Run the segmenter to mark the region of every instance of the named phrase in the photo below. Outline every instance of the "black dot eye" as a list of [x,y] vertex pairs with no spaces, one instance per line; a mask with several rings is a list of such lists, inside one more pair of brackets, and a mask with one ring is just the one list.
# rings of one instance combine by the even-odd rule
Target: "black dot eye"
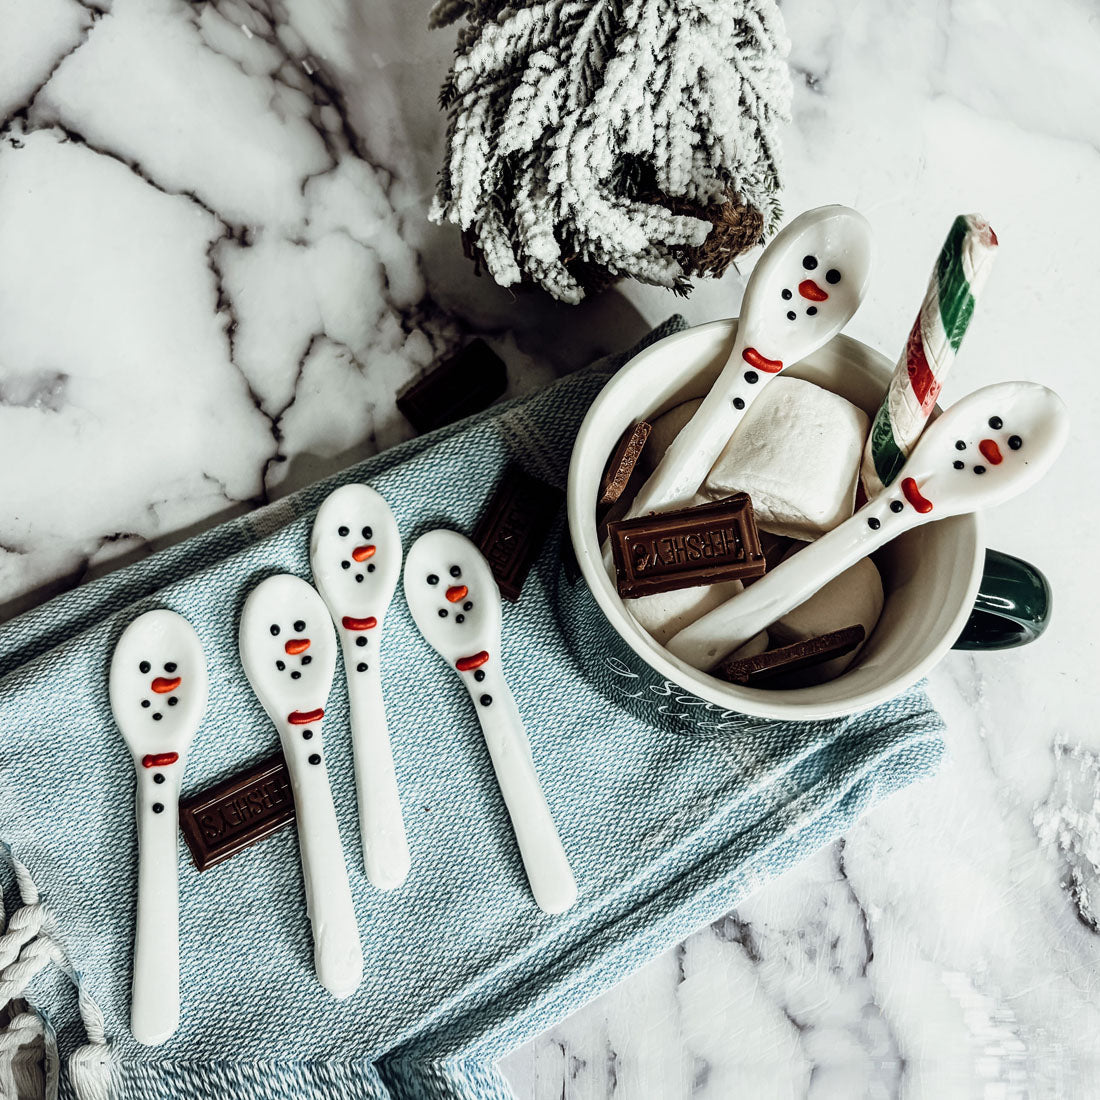
[[178,705],[178,698],[174,696],[168,697],[167,703],[170,707]]
[[790,289],[784,288],[781,293],[781,297],[785,300],[790,300],[792,297],[792,293]]
[[349,560],[343,560],[341,563],[341,567],[346,570],[350,568],[350,564],[351,564]]
[[150,700],[144,698],[141,702],[141,706],[144,708],[150,708],[151,704]]
[[175,672],[177,668],[177,664],[174,662],[167,662],[164,666],[164,670],[169,673]]
[[961,440],[957,440],[955,444],[955,448],[960,451],[966,450],[966,445],[965,441]]
[[473,605],[472,601],[468,601],[463,604],[463,610],[468,611],[472,609]]
[[814,270],[818,265],[818,261],[816,257],[812,255],[808,255],[803,258],[803,267],[807,270]]
[[272,636],[277,636],[280,632],[280,627],[276,624],[272,624],[270,627],[270,632]]
[[338,535],[341,537],[346,537],[350,532],[348,526],[342,526],[338,528]]
[[294,624],[294,630],[298,633],[303,632],[306,628],[306,623],[301,620],[297,620]]
[[142,661],[139,665],[139,671],[143,674],[147,674],[151,669],[151,664],[147,661]]
[[438,612],[439,618],[444,618],[448,617],[448,613],[446,609],[441,608]]
[[306,655],[301,658],[301,664],[304,666],[309,665],[312,661],[312,656]]
[[904,507],[903,503],[899,500],[895,500],[891,502],[890,507],[893,512],[897,513],[902,511]]
[[973,469],[975,474],[980,475],[984,474],[986,472],[986,468],[981,465],[977,465],[973,467]]
[[872,530],[878,530],[881,526],[881,521],[875,517],[870,517],[867,521],[868,527]]
[[831,268],[826,273],[825,277],[827,282],[831,284],[837,284],[841,279],[841,274],[836,268]]
[[439,578],[436,574],[431,574],[426,577],[428,585],[437,585],[439,582]]
[[953,466],[956,470],[960,470],[965,468],[965,464],[962,460],[957,460],[953,462]]
[[998,416],[994,416],[989,419],[988,424],[991,429],[996,430],[1000,430],[1003,426],[1003,420]]
[[1021,437],[1017,435],[1011,435],[1007,441],[1010,449],[1017,450],[1021,448],[1023,442]]
[[364,539],[369,540],[373,537],[373,532],[371,526],[366,526],[362,528],[362,535]]
[[281,671],[285,670],[285,662],[281,659],[276,661],[276,666],[277,670]]
[[816,315],[817,311],[817,306],[811,306],[807,308],[806,313],[809,317],[810,316]]
[[456,565],[451,567],[449,571],[451,576],[454,578],[457,578],[461,576],[461,570],[459,566]]
[[793,311],[788,311],[786,315],[788,320],[796,320],[797,314]]

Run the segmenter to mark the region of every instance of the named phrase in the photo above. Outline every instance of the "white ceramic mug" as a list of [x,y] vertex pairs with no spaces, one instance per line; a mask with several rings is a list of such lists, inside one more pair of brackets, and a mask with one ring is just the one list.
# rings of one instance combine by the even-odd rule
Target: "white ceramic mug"
[[[856,713],[892,698],[922,679],[966,631],[965,648],[1003,648],[1034,639],[1045,627],[1050,605],[1049,586],[1038,569],[992,550],[988,564],[978,515],[960,516],[929,524],[895,539],[875,555],[887,596],[880,621],[852,666],[832,682],[788,691],[732,685],[691,667],[664,650],[626,611],[603,565],[595,519],[597,493],[607,459],[624,431],[640,419],[651,420],[686,400],[703,396],[720,372],[732,348],[737,320],[721,320],[674,334],[650,346],[624,365],[597,396],[579,429],[571,460],[567,494],[568,525],[580,579],[563,577],[559,594],[564,617],[578,643],[574,648],[588,675],[634,703],[646,719],[674,717],[707,728],[721,728],[723,715],[733,728],[739,716],[792,720],[827,719]],[[831,389],[874,416],[894,366],[875,350],[842,335],[784,373]]]

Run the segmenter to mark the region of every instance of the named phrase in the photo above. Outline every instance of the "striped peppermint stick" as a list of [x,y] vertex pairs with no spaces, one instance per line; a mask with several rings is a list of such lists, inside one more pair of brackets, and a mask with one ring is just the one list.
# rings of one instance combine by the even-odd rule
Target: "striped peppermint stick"
[[873,421],[862,462],[861,477],[866,495],[871,496],[893,481],[925,425],[969,325],[976,301],[988,276],[999,241],[989,224],[978,215],[958,215],[942,247],[919,313],[881,405]]

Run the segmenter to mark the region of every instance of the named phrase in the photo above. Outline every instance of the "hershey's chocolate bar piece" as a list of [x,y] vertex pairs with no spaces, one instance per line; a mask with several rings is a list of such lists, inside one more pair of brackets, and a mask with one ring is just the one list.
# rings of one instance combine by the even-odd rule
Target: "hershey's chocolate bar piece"
[[826,661],[849,652],[863,641],[865,634],[863,625],[855,625],[797,642],[750,657],[738,658],[730,657],[714,668],[713,675],[739,685],[752,685],[782,674]]
[[455,355],[437,366],[397,398],[396,406],[419,432],[425,433],[483,410],[504,393],[507,387],[507,374],[504,362],[480,339],[475,339]]
[[[760,530],[758,533],[762,552],[765,558],[766,572],[773,571],[795,543],[795,539]],[[755,582],[759,577],[743,579],[746,587]]]
[[605,507],[615,503],[621,497],[640,458],[647,440],[652,430],[652,425],[645,421],[639,421],[626,430],[608,461],[601,483],[597,507]]
[[765,572],[765,560],[761,550],[750,498],[743,492],[714,503],[612,522],[608,526],[620,597],[629,598],[760,575]]
[[267,837],[294,819],[295,814],[291,784],[282,753],[259,762],[209,789],[180,800],[180,825],[196,867],[201,872]]
[[517,466],[510,466],[506,471],[478,524],[473,538],[488,561],[503,597],[512,602],[517,602],[528,573],[539,553],[561,504],[563,495],[560,490],[527,474]]

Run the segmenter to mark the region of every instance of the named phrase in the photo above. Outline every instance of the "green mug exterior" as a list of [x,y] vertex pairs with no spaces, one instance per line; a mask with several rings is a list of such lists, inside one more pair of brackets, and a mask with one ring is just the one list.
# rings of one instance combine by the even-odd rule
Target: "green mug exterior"
[[1046,628],[1050,619],[1052,603],[1052,590],[1048,580],[1036,567],[1020,559],[998,551],[987,549],[983,575],[972,613],[953,648],[965,650],[996,650],[1013,648],[1035,641]]

